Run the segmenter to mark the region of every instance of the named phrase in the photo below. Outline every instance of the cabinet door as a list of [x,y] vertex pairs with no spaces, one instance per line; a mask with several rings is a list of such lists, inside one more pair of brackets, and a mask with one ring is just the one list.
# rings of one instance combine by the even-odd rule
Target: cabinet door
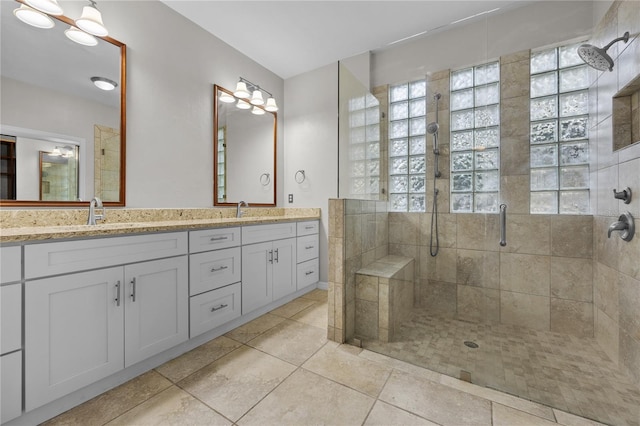
[[273,261],[272,242],[253,244],[242,247],[242,313],[243,315],[252,311],[269,303],[273,300],[272,291],[272,265]]
[[125,366],[127,367],[188,340],[188,263],[186,255],[178,257],[125,266],[125,347]]
[[33,409],[116,372],[124,368],[123,327],[123,267],[112,268],[25,282],[25,369],[26,411]]
[[22,352],[18,351],[0,357],[0,394],[2,397],[0,400],[0,423],[4,423],[21,415],[22,409]]
[[273,301],[292,293],[296,290],[296,238],[281,240],[273,242],[274,261],[273,262]]

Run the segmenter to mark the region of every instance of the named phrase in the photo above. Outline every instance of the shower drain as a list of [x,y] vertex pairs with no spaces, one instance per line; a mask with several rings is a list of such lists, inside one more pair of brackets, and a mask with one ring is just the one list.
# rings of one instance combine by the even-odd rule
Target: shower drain
[[479,345],[472,341],[464,341],[464,345],[465,345],[470,348],[474,348],[474,349],[479,347]]

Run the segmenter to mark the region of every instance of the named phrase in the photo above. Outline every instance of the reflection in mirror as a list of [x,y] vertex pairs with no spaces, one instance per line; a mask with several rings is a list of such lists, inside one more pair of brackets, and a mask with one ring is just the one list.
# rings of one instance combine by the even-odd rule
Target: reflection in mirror
[[[1,33],[1,111],[0,133],[13,137],[13,144],[3,141],[2,150],[2,192],[0,196],[0,206],[71,206],[83,204],[94,196],[102,198],[108,205],[123,206],[125,201],[125,102],[126,90],[125,67],[126,45],[110,37],[98,38],[96,46],[84,46],[71,41],[63,33],[73,25],[73,21],[65,16],[51,17],[56,25],[51,29],[34,28],[16,19],[12,11],[20,6],[20,2],[0,1]],[[57,186],[41,178],[41,172],[39,151],[53,152],[55,145],[74,146],[76,153],[76,188],[68,191],[57,191]],[[117,83],[112,91],[99,90],[92,81],[92,76],[105,78]],[[43,173],[52,176],[46,169],[52,167],[44,154]],[[14,157],[5,162],[5,151]]]
[[39,200],[48,201],[74,201],[78,199],[79,190],[78,185],[78,147],[69,145],[56,145],[52,151],[39,151],[39,167],[40,171],[39,188]]
[[[276,206],[275,180],[276,160],[276,113],[266,111],[257,106],[264,113],[258,116],[249,109],[241,109],[235,106],[239,100],[229,91],[214,84],[214,205],[234,205],[242,200],[253,206]],[[222,93],[231,103],[220,100]]]

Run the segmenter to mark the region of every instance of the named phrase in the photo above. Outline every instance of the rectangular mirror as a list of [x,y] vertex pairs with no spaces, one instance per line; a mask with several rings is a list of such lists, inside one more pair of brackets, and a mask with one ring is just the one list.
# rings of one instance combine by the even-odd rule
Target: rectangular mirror
[[[100,197],[107,205],[125,206],[125,154],[126,45],[110,37],[96,37],[97,45],[87,46],[76,43],[65,37],[65,31],[75,24],[66,16],[51,16],[55,24],[51,29],[34,28],[18,20],[12,12],[23,3],[18,1],[2,1],[0,13],[1,22],[0,35],[2,57],[1,66],[1,103],[0,132],[3,136],[0,206],[72,206],[83,205],[94,196]],[[41,166],[49,161],[40,162],[39,151],[52,152],[56,147],[71,146],[77,153],[77,188],[69,193],[45,191],[47,184],[41,177]],[[92,77],[106,78],[116,83],[115,89],[110,91],[100,90],[93,84]],[[65,9],[80,5],[66,3]],[[14,157],[5,158],[5,151]]]
[[[253,206],[276,206],[276,133],[277,117],[275,112],[269,112],[258,106],[251,106],[246,102],[234,96],[232,92],[214,84],[214,158],[213,162],[214,174],[214,206],[234,205],[243,200]],[[244,109],[237,107],[238,102],[244,103],[248,108]]]

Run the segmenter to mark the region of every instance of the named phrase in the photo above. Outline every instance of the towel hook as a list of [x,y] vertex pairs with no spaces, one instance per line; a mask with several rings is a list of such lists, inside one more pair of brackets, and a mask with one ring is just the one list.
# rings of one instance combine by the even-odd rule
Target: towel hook
[[260,177],[260,182],[262,186],[266,186],[270,184],[270,174],[268,173],[263,173]]
[[[304,182],[306,178],[305,171],[303,170],[298,170],[295,174],[295,181],[299,184],[303,183]],[[299,178],[299,175],[301,175],[301,178]]]

